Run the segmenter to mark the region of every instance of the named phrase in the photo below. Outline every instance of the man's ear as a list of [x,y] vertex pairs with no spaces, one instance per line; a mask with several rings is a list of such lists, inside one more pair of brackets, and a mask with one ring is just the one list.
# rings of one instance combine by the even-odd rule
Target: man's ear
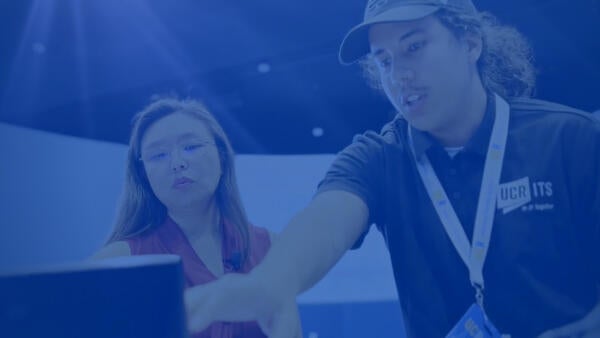
[[476,63],[478,62],[481,56],[483,48],[483,37],[479,34],[469,32],[463,37],[463,41],[466,46],[468,55],[471,62]]

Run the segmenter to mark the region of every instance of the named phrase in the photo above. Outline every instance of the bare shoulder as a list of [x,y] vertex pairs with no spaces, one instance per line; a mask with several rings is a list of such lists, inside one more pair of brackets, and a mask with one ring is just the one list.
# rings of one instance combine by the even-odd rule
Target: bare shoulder
[[131,252],[130,248],[127,242],[123,241],[117,241],[111,243],[107,245],[102,248],[91,257],[91,259],[100,259],[113,257],[124,256],[130,256]]

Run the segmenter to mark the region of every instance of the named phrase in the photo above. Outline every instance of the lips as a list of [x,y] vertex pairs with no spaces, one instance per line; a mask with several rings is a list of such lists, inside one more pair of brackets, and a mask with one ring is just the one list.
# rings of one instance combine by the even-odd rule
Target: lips
[[420,107],[424,100],[428,96],[422,92],[414,93],[409,93],[405,94],[400,97],[400,102],[403,112],[413,112]]
[[181,188],[186,186],[194,182],[192,179],[185,177],[181,177],[175,179],[172,185],[173,188]]

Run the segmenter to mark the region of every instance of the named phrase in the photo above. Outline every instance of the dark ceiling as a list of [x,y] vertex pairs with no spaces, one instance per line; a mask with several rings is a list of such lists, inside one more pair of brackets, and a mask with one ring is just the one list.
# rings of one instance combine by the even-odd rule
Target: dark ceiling
[[[0,121],[81,137],[127,143],[131,116],[149,102],[151,95],[173,94],[203,99],[222,123],[239,153],[313,153],[336,152],[349,143],[353,135],[368,129],[378,129],[390,118],[391,108],[384,98],[367,87],[357,66],[343,67],[337,63],[337,47],[345,32],[362,18],[364,0],[229,0],[0,0]],[[537,97],[556,101],[587,110],[600,109],[600,0],[484,0],[476,2],[479,9],[492,11],[502,21],[516,26],[529,37],[534,47],[537,67],[539,71]],[[321,129],[322,135],[313,136],[316,127]]]

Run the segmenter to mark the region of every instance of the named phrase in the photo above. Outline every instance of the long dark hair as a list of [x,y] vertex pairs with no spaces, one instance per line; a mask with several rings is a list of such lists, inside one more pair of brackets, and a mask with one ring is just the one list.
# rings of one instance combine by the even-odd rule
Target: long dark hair
[[[536,74],[533,64],[533,54],[529,42],[516,28],[500,24],[494,16],[487,12],[479,12],[475,15],[455,11],[447,8],[436,11],[433,15],[458,38],[462,38],[467,34],[475,34],[482,37],[483,43],[482,53],[477,65],[480,77],[484,87],[488,90],[496,93],[503,97],[531,97],[534,91]],[[370,86],[378,90],[382,90],[379,72],[371,57],[364,57],[360,62],[365,76]]]
[[240,235],[242,245],[241,249],[242,265],[248,256],[249,248],[249,222],[242,204],[236,179],[234,161],[234,153],[225,132],[217,121],[203,104],[195,100],[180,100],[173,98],[162,98],[151,103],[134,117],[128,152],[125,182],[114,228],[108,242],[124,240],[144,233],[164,223],[167,216],[167,209],[157,198],[151,188],[143,164],[140,160],[141,150],[141,141],[148,128],[159,120],[169,115],[182,112],[203,122],[214,138],[219,153],[222,175],[215,192],[215,201],[223,219],[231,222]]

